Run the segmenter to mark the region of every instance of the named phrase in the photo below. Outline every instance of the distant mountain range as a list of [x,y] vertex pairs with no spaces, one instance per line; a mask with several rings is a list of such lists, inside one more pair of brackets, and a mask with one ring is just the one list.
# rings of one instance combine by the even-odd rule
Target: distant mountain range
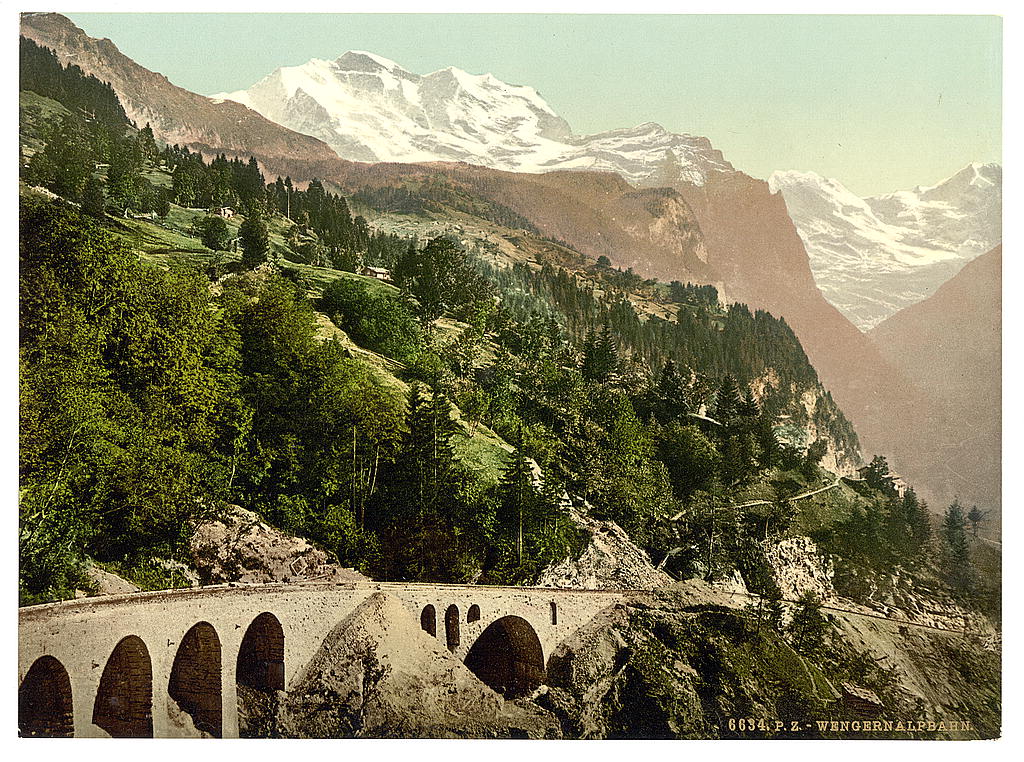
[[777,171],[768,179],[772,190],[781,192],[807,250],[815,280],[826,297],[861,330],[869,330],[894,313],[927,297],[971,260],[1001,242],[1002,169],[999,164],[971,164],[936,185],[860,199],[836,180],[824,178],[812,172]]
[[452,66],[423,76],[405,70],[395,62],[369,52],[349,51],[333,61],[314,59],[300,66],[279,68],[246,90],[210,96],[217,102],[235,101],[292,130],[319,138],[333,148],[342,158],[367,162],[405,162],[458,161],[510,171],[541,172],[562,169],[580,169],[616,172],[635,185],[647,184],[667,172],[700,185],[709,171],[732,171],[732,167],[706,138],[672,133],[653,123],[586,136],[578,136],[533,87],[505,83],[491,74],[473,75]]
[[[366,51],[348,51],[334,61],[314,59],[300,66],[279,68],[246,90],[213,95],[214,102],[238,101],[278,124],[326,142],[343,158],[363,162],[403,162],[457,161],[508,171],[536,173],[558,170],[614,171],[636,187],[674,187],[683,182],[703,187],[712,172],[734,172],[733,166],[705,138],[673,133],[654,123],[585,136],[577,135],[533,87],[508,84],[490,74],[474,75],[452,66],[426,75],[415,74],[388,59]],[[772,192],[781,191],[810,257],[812,274],[826,298],[857,326],[866,331],[902,308],[925,298],[973,258],[1001,241],[1001,167],[974,164],[934,186],[861,199],[838,183],[810,172],[775,172],[768,181]]]

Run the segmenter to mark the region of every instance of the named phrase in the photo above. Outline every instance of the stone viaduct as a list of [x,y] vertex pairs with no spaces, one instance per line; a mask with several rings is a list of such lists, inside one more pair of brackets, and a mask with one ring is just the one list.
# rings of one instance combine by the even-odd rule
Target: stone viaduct
[[546,663],[554,649],[601,610],[621,599],[624,592],[532,588],[360,582],[333,584],[230,585],[90,598],[19,609],[19,727],[22,735],[114,737],[239,736],[238,686],[261,691],[286,690],[318,651],[333,629],[370,596],[383,592],[396,598],[428,637],[436,637],[485,683],[506,696],[522,695],[543,682]]

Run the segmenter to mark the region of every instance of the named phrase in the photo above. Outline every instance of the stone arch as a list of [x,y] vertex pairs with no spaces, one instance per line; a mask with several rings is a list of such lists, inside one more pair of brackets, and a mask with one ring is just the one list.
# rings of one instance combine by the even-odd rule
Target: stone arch
[[435,607],[431,604],[427,604],[422,610],[420,618],[421,629],[433,637],[436,637],[436,612]]
[[18,721],[19,735],[23,737],[74,737],[73,706],[70,678],[63,664],[54,657],[47,655],[39,658],[32,664],[21,683],[18,696]]
[[472,604],[469,609],[467,615],[467,623],[472,623],[480,620],[481,613],[480,608],[477,604]]
[[236,664],[236,683],[261,691],[277,691],[285,689],[284,638],[283,626],[273,613],[265,612],[255,618],[249,626],[243,638],[239,651]]
[[168,685],[168,694],[184,712],[191,716],[195,728],[216,737],[222,737],[221,643],[215,629],[207,622],[199,622],[186,633],[181,642],[175,656]]
[[114,737],[153,737],[152,701],[152,665],[148,651],[143,641],[136,636],[130,635],[120,640],[108,659],[101,678],[94,705],[93,723]]
[[283,691],[286,685],[284,655],[284,634],[282,624],[272,613],[264,612],[254,619],[245,632],[236,661],[236,689],[239,736],[243,738],[266,736],[260,729],[266,727],[267,721],[275,716],[277,701],[276,691]]
[[460,615],[457,605],[453,604],[447,608],[445,615],[445,628],[446,644],[450,652],[454,652],[458,648],[460,641],[460,623],[459,619]]
[[466,656],[465,664],[477,677],[491,688],[509,698],[526,696],[545,681],[543,650],[538,635],[528,621],[517,616],[510,615],[497,620],[488,626],[474,643]]

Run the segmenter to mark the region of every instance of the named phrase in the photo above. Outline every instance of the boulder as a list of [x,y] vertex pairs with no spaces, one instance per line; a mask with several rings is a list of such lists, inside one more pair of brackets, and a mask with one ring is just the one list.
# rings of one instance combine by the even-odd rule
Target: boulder
[[192,561],[203,584],[217,584],[229,582],[259,583],[316,581],[321,582],[343,582],[368,581],[367,577],[353,570],[336,564],[327,552],[312,545],[308,540],[290,535],[269,525],[253,512],[232,505],[227,507],[221,518],[200,525],[191,540]]
[[541,573],[536,586],[561,588],[650,590],[673,584],[674,580],[666,573],[654,567],[647,553],[632,542],[627,533],[613,521],[602,521],[592,518],[567,500],[562,504],[574,523],[589,535],[589,541],[577,559],[568,558],[548,566]]

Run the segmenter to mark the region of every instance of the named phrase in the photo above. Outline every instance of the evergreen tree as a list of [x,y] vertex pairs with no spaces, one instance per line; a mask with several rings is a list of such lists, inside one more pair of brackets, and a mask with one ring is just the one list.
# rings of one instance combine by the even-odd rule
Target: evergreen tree
[[263,219],[257,216],[248,216],[240,227],[239,232],[240,245],[242,250],[242,264],[247,269],[254,269],[266,262],[269,248],[269,237],[267,224]]
[[510,538],[515,551],[517,565],[522,565],[524,558],[524,534],[531,531],[530,525],[537,498],[536,491],[534,487],[531,467],[519,447],[515,449],[504,469],[498,491],[500,509],[498,516],[500,524]]
[[865,474],[864,479],[871,488],[888,494],[892,489],[891,480],[887,478],[890,473],[889,466],[885,457],[881,455],[876,455],[871,461]]
[[584,345],[581,371],[586,379],[605,383],[618,369],[618,352],[610,331],[609,325],[606,320],[599,335],[591,328]]
[[738,385],[735,378],[730,374],[726,374],[722,378],[717,391],[715,403],[715,418],[724,425],[728,425],[739,414],[742,402]]
[[966,593],[971,589],[973,580],[969,543],[967,533],[967,523],[963,509],[957,499],[948,508],[943,517],[942,534],[945,551],[945,559],[947,572],[955,589],[962,593]]
[[145,159],[151,160],[157,157],[159,153],[150,123],[146,123],[145,127],[140,131],[137,139],[142,153]]
[[923,500],[918,499],[913,490],[909,489],[906,494],[912,495],[916,508],[913,512],[911,522],[911,530],[915,547],[921,560],[925,560],[931,554],[933,541],[932,528],[932,518],[927,503]]
[[747,418],[756,418],[760,413],[760,409],[752,393],[749,389],[742,395],[742,399],[737,408],[738,415]]
[[103,190],[102,183],[97,177],[90,177],[86,183],[82,195],[82,212],[93,217],[102,218],[105,214],[106,199]]
[[167,191],[162,189],[159,193],[156,201],[155,210],[161,218],[166,218],[170,212],[171,204]]
[[970,523],[972,527],[973,536],[978,538],[978,530],[981,523],[984,519],[987,513],[980,510],[977,505],[974,504],[967,515],[967,519]]
[[800,598],[788,628],[788,633],[793,642],[794,649],[808,655],[813,655],[821,648],[828,630],[828,624],[821,612],[822,603],[813,592],[807,591]]

